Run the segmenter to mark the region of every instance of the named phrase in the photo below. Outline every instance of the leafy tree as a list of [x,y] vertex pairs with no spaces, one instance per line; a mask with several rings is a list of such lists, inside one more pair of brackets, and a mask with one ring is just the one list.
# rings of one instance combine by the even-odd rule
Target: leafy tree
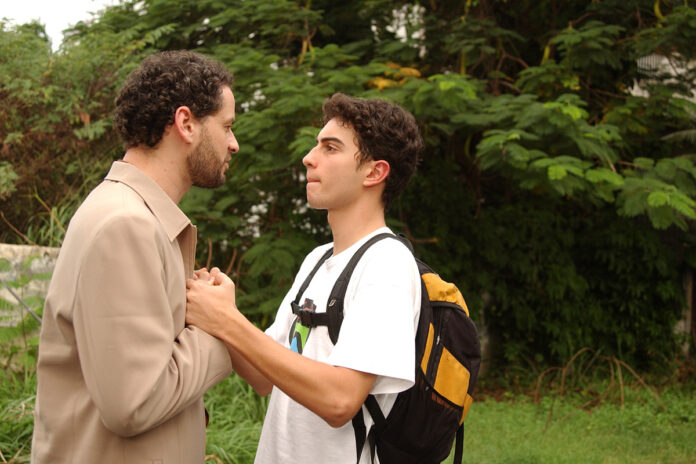
[[[241,145],[224,186],[213,192],[194,188],[181,203],[199,226],[199,264],[214,264],[231,272],[238,285],[239,304],[263,326],[268,323],[307,250],[331,237],[323,213],[308,209],[304,200],[302,157],[315,142],[322,100],[334,92],[391,99],[412,110],[421,125],[427,146],[416,178],[390,212],[389,224],[413,238],[418,254],[462,287],[475,317],[490,330],[496,361],[541,364],[567,359],[580,348],[588,345],[647,367],[673,357],[676,340],[671,330],[683,307],[682,276],[696,267],[694,228],[696,189],[694,150],[696,9],[687,1],[665,0],[542,1],[464,0],[334,2],[322,0],[125,1],[69,31],[60,51],[52,55],[47,47],[24,47],[28,39],[42,43],[41,30],[3,28],[0,97],[12,110],[0,123],[0,135],[4,140],[0,172],[15,172],[0,183],[3,209],[23,232],[47,214],[36,203],[34,192],[49,206],[63,208],[65,218],[121,151],[109,129],[113,92],[130,69],[150,50],[194,48],[222,60],[235,73],[238,122],[234,129]],[[17,67],[12,55],[33,64]],[[59,161],[46,170],[46,158]],[[34,165],[21,165],[23,159],[37,160]],[[17,238],[8,230],[2,240]]]
[[0,115],[0,138],[2,142],[2,163],[9,165],[14,173],[9,196],[0,194],[4,225],[0,238],[4,241],[20,239],[45,245],[60,245],[67,221],[87,193],[103,176],[111,161],[121,153],[117,138],[111,130],[113,103],[116,90],[126,75],[137,63],[137,53],[142,52],[160,31],[156,30],[136,35],[138,29],[126,34],[88,32],[78,37],[69,38],[58,55],[52,54],[42,26],[34,23],[12,28],[0,22],[0,97],[4,111]]

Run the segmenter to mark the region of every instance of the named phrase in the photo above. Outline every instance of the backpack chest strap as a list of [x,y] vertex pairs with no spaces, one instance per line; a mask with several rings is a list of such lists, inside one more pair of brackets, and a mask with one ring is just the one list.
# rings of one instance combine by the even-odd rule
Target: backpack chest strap
[[303,308],[294,302],[292,302],[291,305],[292,311],[298,318],[301,324],[307,327],[327,326],[329,323],[329,317],[328,313],[319,313],[309,310]]
[[305,309],[293,302],[291,304],[292,311],[298,318],[301,324],[308,327],[326,326],[328,330],[330,339],[334,345],[336,344],[342,323],[343,316],[342,305],[334,307],[329,307],[326,312],[317,312]]
[[302,325],[308,327],[327,326],[331,341],[335,345],[338,339],[343,318],[344,299],[351,275],[361,257],[373,243],[386,238],[399,238],[389,233],[381,233],[370,238],[355,252],[335,282],[327,302],[326,312],[316,312],[300,307],[300,300],[314,276],[324,262],[333,255],[333,249],[327,250],[306,278],[291,305],[292,312],[298,317]]

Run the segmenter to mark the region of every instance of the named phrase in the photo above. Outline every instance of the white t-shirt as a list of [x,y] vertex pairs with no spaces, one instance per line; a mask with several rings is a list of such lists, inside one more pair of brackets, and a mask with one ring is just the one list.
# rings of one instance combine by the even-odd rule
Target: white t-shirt
[[[308,329],[298,323],[290,305],[309,272],[332,244],[322,245],[311,252],[305,259],[292,287],[284,299],[273,324],[265,332],[284,346],[302,353],[309,358],[331,364],[378,375],[372,391],[386,417],[393,404],[398,392],[408,389],[414,384],[415,349],[414,340],[419,317],[421,292],[420,278],[414,258],[406,246],[394,239],[386,238],[372,245],[359,260],[350,280],[344,301],[344,316],[339,338],[334,347],[325,326]],[[274,387],[266,415],[255,460],[255,464],[270,464],[355,463],[356,457],[354,430],[351,421],[339,428],[332,428],[321,418]],[[316,312],[325,312],[329,294],[336,280],[356,250],[373,235],[391,231],[387,228],[382,228],[365,237],[346,250],[330,258],[320,267],[299,302],[300,306],[313,307]],[[372,419],[363,405],[363,413],[367,430],[372,426]],[[366,445],[363,450],[361,462],[369,463],[369,451]],[[291,339],[290,331],[309,335]],[[305,338],[300,349],[296,338]]]

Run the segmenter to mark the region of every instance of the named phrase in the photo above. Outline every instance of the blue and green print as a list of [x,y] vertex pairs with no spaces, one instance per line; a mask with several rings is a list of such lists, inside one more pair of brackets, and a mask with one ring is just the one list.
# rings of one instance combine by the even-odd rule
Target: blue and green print
[[[303,325],[296,316],[289,333],[289,341],[291,350],[301,354],[311,331],[311,328]],[[313,311],[317,308],[316,307],[311,299],[305,299],[302,309]]]

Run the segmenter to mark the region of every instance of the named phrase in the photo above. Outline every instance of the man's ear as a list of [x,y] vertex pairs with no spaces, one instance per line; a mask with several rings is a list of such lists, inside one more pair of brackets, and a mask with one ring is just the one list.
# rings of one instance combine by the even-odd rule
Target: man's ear
[[364,186],[369,187],[380,184],[384,182],[388,176],[390,172],[390,166],[388,162],[384,160],[377,160],[370,162],[371,167],[367,175],[363,184]]
[[174,121],[171,127],[172,131],[180,137],[185,142],[190,144],[193,143],[195,134],[195,118],[188,106],[181,106],[176,109],[174,117]]

